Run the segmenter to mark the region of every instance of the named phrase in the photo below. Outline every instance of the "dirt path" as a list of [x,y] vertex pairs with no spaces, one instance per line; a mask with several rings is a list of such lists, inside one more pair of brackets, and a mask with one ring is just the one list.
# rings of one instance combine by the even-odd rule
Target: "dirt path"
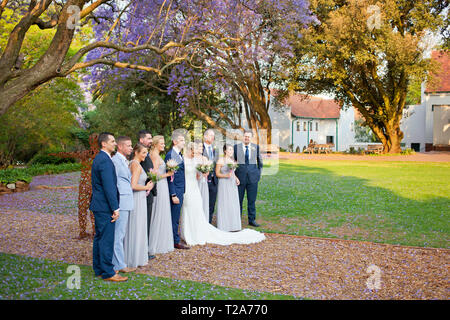
[[333,160],[361,161],[404,161],[427,162],[450,162],[450,152],[439,152],[434,151],[430,152],[422,153],[417,153],[413,155],[384,156],[358,155],[330,154],[304,154],[296,153],[280,152],[279,159],[286,159],[309,160],[324,160],[328,161]]
[[[266,234],[267,239],[259,244],[222,246],[216,245],[195,246],[188,250],[176,250],[170,253],[158,256],[145,267],[141,268],[136,272],[157,276],[206,282],[218,285],[253,290],[273,292],[317,299],[450,299],[449,275],[450,250],[442,249],[409,247],[343,240],[303,237],[275,234]],[[20,210],[0,210],[0,251],[10,253],[63,261],[69,263],[90,265],[92,261],[92,240],[77,240],[78,228],[76,216],[49,214]],[[376,281],[378,270],[379,289],[370,291],[368,287],[378,286]],[[373,264],[372,271],[367,270]]]

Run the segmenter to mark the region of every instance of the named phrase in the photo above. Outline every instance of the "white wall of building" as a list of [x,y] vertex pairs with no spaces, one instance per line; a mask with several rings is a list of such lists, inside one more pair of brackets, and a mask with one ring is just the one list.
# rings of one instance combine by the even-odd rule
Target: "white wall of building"
[[426,84],[422,84],[421,105],[410,105],[405,108],[400,128],[404,134],[403,142],[406,148],[411,148],[411,143],[420,143],[420,152],[425,152],[425,144],[433,144],[434,110],[433,106],[437,107],[439,106],[450,105],[450,96],[448,93],[428,94],[424,92]]
[[[272,135],[272,140],[274,143],[278,141],[280,147],[286,150],[291,143],[291,119],[290,108],[280,108],[275,111],[272,105],[269,109],[269,115],[271,119],[273,132]],[[245,115],[243,120],[244,120],[246,124]],[[275,137],[276,134],[279,137]]]
[[[295,118],[293,122],[293,138],[294,152],[299,147],[300,151],[307,147],[311,139],[319,144],[327,144],[327,136],[331,136],[335,147],[337,146],[337,151],[345,151],[349,149],[349,146],[355,143],[354,124],[354,109],[351,107],[345,110],[340,110],[340,119],[321,119]],[[308,132],[308,123],[311,123],[311,131]],[[300,125],[298,128],[298,122]],[[336,140],[336,134],[338,135]]]
[[356,142],[355,139],[354,123],[355,115],[353,107],[349,107],[345,110],[341,109],[340,114],[339,124],[338,139],[338,151],[345,151],[349,150],[350,146]]
[[332,119],[321,119],[295,118],[293,121],[293,150],[296,151],[299,147],[300,152],[307,147],[311,139],[315,142],[319,144],[325,144],[327,141],[327,136],[333,136],[333,140],[335,143],[336,129],[336,120]]
[[425,144],[426,140],[425,135],[425,129],[426,109],[424,105],[410,105],[405,107],[400,125],[400,128],[404,134],[403,138],[402,143],[404,143],[406,148],[411,148],[411,143],[420,143],[420,152],[425,152]]
[[425,139],[426,143],[433,143],[433,123],[434,125],[433,118],[434,118],[433,105],[439,106],[446,105],[450,105],[450,94],[440,93],[442,94],[424,94],[424,98],[423,103],[426,109],[425,132]]

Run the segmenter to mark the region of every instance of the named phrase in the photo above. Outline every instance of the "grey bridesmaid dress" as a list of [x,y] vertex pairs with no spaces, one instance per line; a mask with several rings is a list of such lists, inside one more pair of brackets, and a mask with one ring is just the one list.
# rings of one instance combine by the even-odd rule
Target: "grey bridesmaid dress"
[[[156,183],[157,195],[153,201],[152,213],[150,227],[148,253],[151,255],[166,253],[174,250],[174,244],[172,226],[171,209],[169,191],[167,179],[163,178]],[[161,163],[158,169],[158,175],[162,175],[166,173],[166,164],[160,156],[160,161]]]
[[[146,265],[148,261],[148,251],[147,228],[147,208],[146,191],[137,191],[133,190],[134,208],[129,215],[127,230],[124,242],[124,257],[127,267],[132,268]],[[138,184],[144,186],[147,176],[143,168],[141,166],[142,170],[138,180]],[[139,162],[135,161],[139,164]]]
[[[217,228],[224,231],[238,231],[242,229],[241,222],[240,206],[238,190],[236,183],[236,178],[234,174],[229,178],[219,178],[217,196]],[[225,174],[231,171],[226,164],[221,167],[220,173]]]

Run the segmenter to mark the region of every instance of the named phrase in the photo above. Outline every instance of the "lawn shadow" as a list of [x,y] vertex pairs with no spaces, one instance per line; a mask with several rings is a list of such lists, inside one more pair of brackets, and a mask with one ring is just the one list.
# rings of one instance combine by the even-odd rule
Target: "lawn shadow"
[[[339,175],[325,168],[298,165],[282,162],[278,174],[271,176],[263,176],[259,184],[257,204],[257,220],[261,222],[264,232],[277,232],[300,235],[348,239],[417,246],[449,248],[449,216],[450,200],[444,197],[436,196],[423,201],[406,198],[386,188],[369,185],[370,180],[348,175]],[[246,221],[246,199],[244,199],[243,222]]]

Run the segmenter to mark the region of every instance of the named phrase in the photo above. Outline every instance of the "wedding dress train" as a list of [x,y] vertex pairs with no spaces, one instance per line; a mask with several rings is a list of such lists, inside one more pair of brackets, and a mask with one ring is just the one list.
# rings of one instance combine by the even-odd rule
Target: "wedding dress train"
[[217,229],[209,223],[204,214],[203,203],[196,176],[196,160],[185,157],[185,172],[186,188],[180,221],[181,228],[180,233],[182,239],[189,245],[203,245],[207,243],[223,245],[238,244],[246,244],[255,243],[265,240],[264,234],[252,229],[244,229],[238,232],[228,232]]

